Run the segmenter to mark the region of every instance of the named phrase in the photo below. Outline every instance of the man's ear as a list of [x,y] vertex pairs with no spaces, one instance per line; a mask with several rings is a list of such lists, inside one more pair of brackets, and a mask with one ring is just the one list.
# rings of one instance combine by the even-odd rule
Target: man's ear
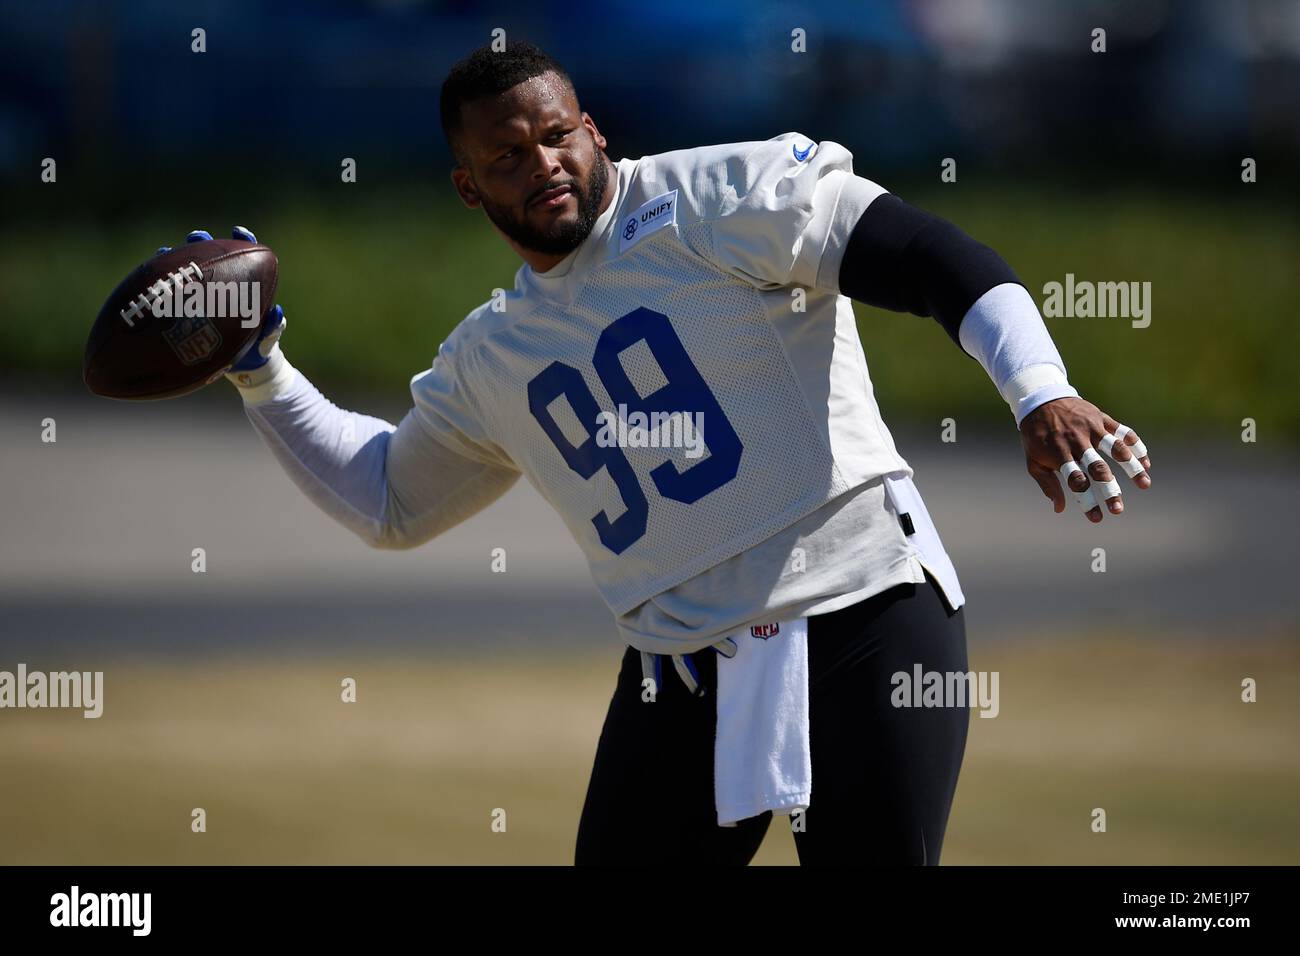
[[597,146],[602,150],[606,148],[607,142],[605,138],[599,131],[594,121],[588,113],[582,111],[581,115],[583,123],[589,130]]
[[464,165],[457,165],[451,172],[451,178],[454,186],[463,204],[470,209],[478,208],[481,204],[471,173]]

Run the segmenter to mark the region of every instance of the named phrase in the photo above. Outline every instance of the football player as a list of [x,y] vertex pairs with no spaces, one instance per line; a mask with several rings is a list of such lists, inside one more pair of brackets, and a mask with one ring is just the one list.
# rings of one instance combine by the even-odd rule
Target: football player
[[1102,453],[1146,489],[1151,463],[1137,434],[1079,396],[1028,292],[997,253],[855,173],[847,148],[797,134],[616,161],[561,65],[532,45],[512,42],[503,52],[480,49],[452,68],[441,91],[442,124],[456,161],[451,179],[464,205],[482,210],[522,261],[512,288],[470,312],[411,383],[413,407],[398,425],[333,406],[286,358],[278,342],[285,321],[278,307],[268,316],[260,343],[231,373],[251,421],[294,482],[328,514],[377,548],[414,548],[491,504],[523,475],[559,513],[581,549],[627,649],[597,748],[575,849],[577,863],[748,863],[775,814],[791,814],[800,863],[937,864],[965,746],[970,706],[898,707],[894,674],[967,673],[961,586],[876,404],[850,301],[932,317],[990,376],[1019,428],[1030,474],[1059,514],[1072,494],[1091,522],[1123,512],[1123,495]]

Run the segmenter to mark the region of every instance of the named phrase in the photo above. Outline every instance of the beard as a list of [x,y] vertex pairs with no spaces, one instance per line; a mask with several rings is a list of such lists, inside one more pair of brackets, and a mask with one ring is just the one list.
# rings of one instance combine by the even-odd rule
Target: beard
[[603,151],[598,149],[596,162],[592,166],[585,183],[576,179],[549,182],[534,195],[559,186],[569,185],[577,203],[577,218],[568,222],[558,222],[545,229],[536,228],[527,218],[527,205],[521,210],[495,203],[480,193],[482,208],[492,223],[503,233],[520,246],[531,251],[554,255],[566,255],[578,247],[589,236],[600,213],[599,206],[608,182],[608,160]]

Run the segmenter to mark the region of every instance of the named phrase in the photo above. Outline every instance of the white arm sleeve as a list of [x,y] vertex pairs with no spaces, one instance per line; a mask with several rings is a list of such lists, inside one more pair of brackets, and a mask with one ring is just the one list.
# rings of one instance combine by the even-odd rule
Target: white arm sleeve
[[291,479],[322,510],[375,548],[414,548],[478,512],[509,490],[521,473],[504,465],[469,458],[436,439],[425,420],[413,408],[396,427],[386,421],[338,408],[286,361],[277,346],[262,374],[233,379],[243,396],[248,417]]
[[1028,291],[1018,283],[1004,283],[986,291],[971,307],[963,318],[958,333],[962,348],[981,364],[1011,409],[1017,425],[1035,408],[1049,401],[1064,397],[1079,397],[1079,393],[1068,382],[1064,364]]

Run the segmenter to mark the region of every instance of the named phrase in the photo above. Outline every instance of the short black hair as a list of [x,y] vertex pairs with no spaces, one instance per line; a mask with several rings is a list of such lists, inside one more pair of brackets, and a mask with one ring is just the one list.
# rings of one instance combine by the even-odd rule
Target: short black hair
[[571,93],[576,94],[572,81],[561,65],[538,47],[526,41],[507,41],[502,50],[494,51],[490,43],[475,50],[452,67],[441,88],[440,107],[442,129],[447,142],[459,160],[456,141],[462,127],[462,104],[476,99],[498,95],[526,80],[548,73],[555,73]]

